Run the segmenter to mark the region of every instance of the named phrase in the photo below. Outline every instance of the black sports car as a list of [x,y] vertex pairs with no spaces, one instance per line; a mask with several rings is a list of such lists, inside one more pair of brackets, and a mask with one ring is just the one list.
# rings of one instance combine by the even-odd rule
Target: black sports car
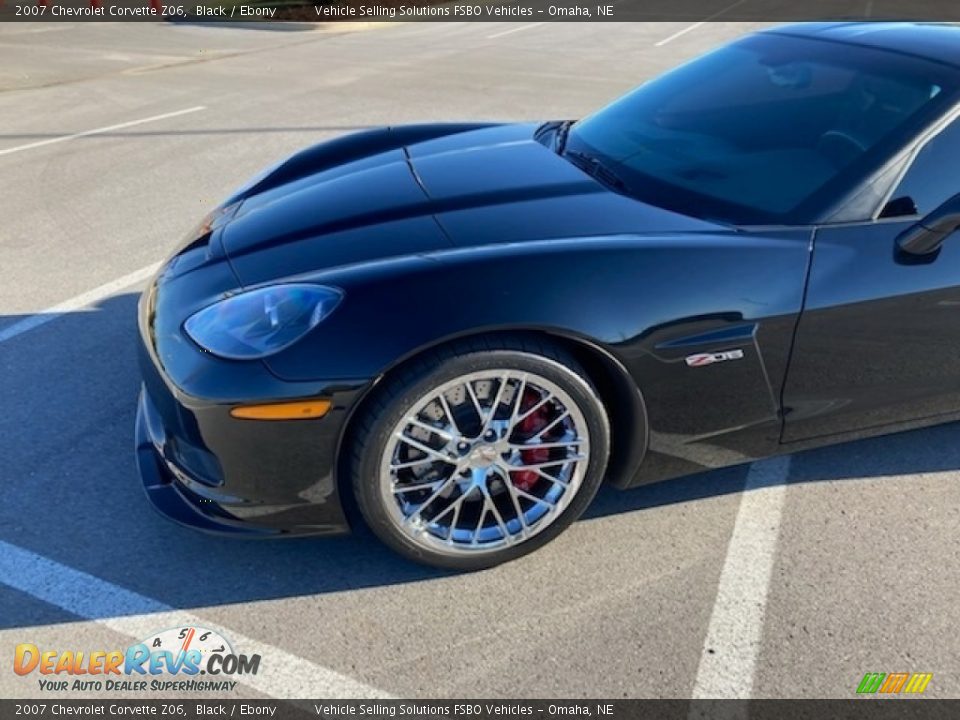
[[138,464],[149,498],[169,518],[201,529],[242,536],[337,533],[361,518],[390,547],[423,563],[466,569],[493,565],[541,547],[582,513],[603,481],[621,489],[805,447],[956,419],[960,413],[960,240],[952,237],[960,223],[960,27],[855,22],[787,27],[746,37],[658,78],[580,122],[415,125],[363,132],[305,149],[250,182],[205,219],[149,285],[139,305],[144,381],[137,422]]

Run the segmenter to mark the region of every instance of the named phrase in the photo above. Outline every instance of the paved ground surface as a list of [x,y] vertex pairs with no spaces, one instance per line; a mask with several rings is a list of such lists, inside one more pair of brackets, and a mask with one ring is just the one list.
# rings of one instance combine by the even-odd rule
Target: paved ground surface
[[[385,122],[486,118],[509,120],[579,116],[665,68],[748,30],[750,25],[665,23],[650,25],[423,24],[308,32],[158,25],[9,25],[0,27],[0,214],[0,697],[39,695],[36,678],[18,678],[9,670],[15,644],[29,641],[51,649],[110,649],[157,630],[195,621],[222,630],[243,651],[262,650],[265,674],[237,688],[236,696],[353,695],[375,691],[404,696],[612,697],[718,695],[850,697],[864,671],[933,671],[928,695],[960,696],[960,644],[956,635],[960,561],[960,427],[950,426],[808,453],[626,493],[603,492],[589,514],[557,541],[531,557],[491,571],[459,577],[408,565],[365,538],[256,543],[211,539],[165,523],[150,510],[138,485],[131,451],[137,380],[134,308],[143,268],[159,261],[204,212],[254,170],[308,143]],[[23,332],[25,320],[43,319],[54,307],[65,314]]]

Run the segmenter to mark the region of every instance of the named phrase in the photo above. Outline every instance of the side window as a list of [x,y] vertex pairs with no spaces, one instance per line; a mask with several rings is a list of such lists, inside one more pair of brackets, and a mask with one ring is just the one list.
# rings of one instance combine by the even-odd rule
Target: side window
[[896,217],[928,214],[955,195],[960,194],[960,120],[955,120],[920,151],[883,211],[880,217]]

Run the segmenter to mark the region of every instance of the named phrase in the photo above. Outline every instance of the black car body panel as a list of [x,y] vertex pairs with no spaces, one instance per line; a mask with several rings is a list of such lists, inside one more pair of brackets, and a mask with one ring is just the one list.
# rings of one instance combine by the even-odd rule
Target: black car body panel
[[538,240],[636,233],[638,228],[650,228],[660,233],[718,230],[718,226],[646,205],[612,193],[533,138],[538,126],[522,124],[463,131],[455,125],[447,135],[399,150],[362,156],[359,146],[351,162],[272,189],[245,200],[222,235],[222,243],[242,284],[249,286],[303,273],[305,267],[321,271],[354,264],[424,254],[448,248]]
[[897,262],[890,241],[914,223],[907,221],[819,229],[816,240],[816,257],[810,278],[805,311],[799,325],[794,356],[784,392],[784,404],[790,408],[783,437],[788,442],[815,439],[912,420],[923,420],[955,412],[960,406],[960,366],[955,360],[960,354],[960,284],[956,270],[960,265],[960,243],[946,242],[935,262],[916,264]]
[[[948,243],[930,258],[907,259],[895,247],[895,238],[918,222],[919,217],[765,225],[712,220],[693,206],[687,214],[640,200],[599,173],[580,168],[557,147],[561,124],[474,124],[385,127],[309,147],[253,181],[224,202],[173,257],[143,296],[140,312],[145,389],[137,422],[141,473],[158,507],[181,522],[234,534],[326,533],[347,527],[340,500],[340,465],[351,420],[375,385],[426,350],[462,338],[500,333],[552,337],[590,365],[615,422],[609,483],[628,487],[805,447],[949,419],[960,409],[960,372],[950,360],[960,344],[958,246]],[[214,357],[187,337],[182,325],[194,313],[240,291],[287,282],[315,283],[342,290],[343,300],[329,317],[291,346],[259,361],[232,361]],[[825,24],[774,31],[784,34],[926,58],[926,62],[960,63],[957,47],[943,48],[960,30],[892,25]],[[915,134],[890,140],[891,155],[873,159],[862,176],[841,195],[848,209],[870,216],[933,130],[927,122]],[[316,397],[332,398],[333,409],[325,418],[276,422],[236,420],[229,411],[238,404]],[[950,106],[937,122],[948,123],[957,110]]]

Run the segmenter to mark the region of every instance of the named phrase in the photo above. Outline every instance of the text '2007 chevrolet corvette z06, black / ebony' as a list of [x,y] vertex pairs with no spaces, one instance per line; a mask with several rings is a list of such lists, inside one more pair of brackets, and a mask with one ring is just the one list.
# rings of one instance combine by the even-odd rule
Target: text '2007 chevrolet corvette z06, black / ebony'
[[362,132],[305,149],[262,174],[219,206],[163,267],[143,295],[139,312],[144,380],[136,427],[140,470],[148,495],[162,514],[187,525],[240,537],[335,533],[363,521],[390,547],[420,562],[463,570],[514,559],[547,543],[583,512],[603,481],[624,489],[753,458],[960,417],[960,236],[960,30],[936,25],[846,23],[793,26],[751,35],[662,76],[579,122],[414,125]]

